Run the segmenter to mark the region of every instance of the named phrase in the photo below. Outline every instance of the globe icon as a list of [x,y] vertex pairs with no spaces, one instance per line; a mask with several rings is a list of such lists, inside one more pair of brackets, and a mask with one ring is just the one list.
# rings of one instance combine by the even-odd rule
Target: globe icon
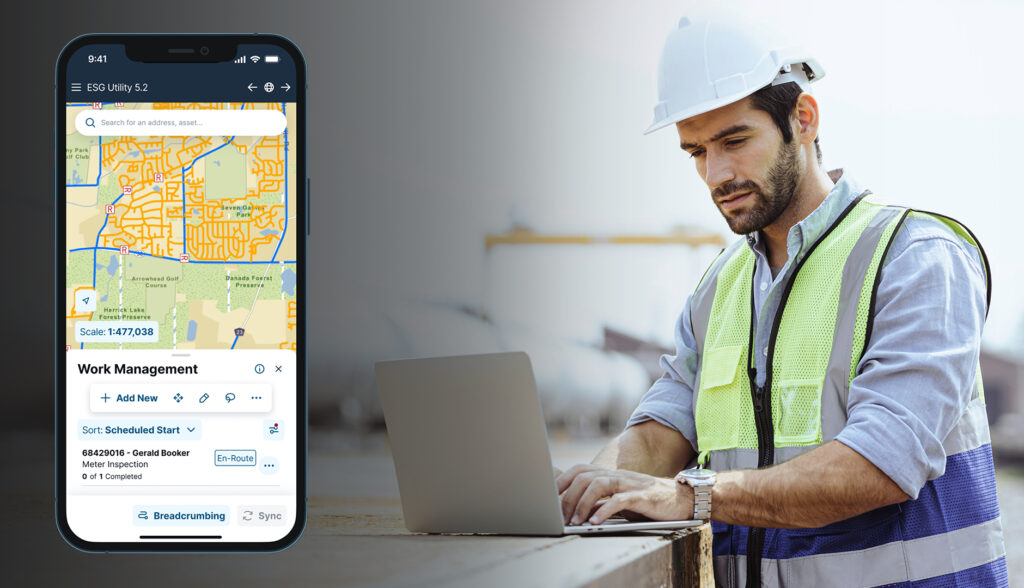
[[264,86],[265,91],[269,93],[273,91],[274,89],[274,84],[270,82],[266,82]]

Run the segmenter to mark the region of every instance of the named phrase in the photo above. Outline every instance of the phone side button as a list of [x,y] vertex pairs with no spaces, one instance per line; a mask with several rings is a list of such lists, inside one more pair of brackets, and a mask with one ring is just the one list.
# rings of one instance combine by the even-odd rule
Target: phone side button
[[311,220],[310,207],[310,179],[307,178],[306,200],[307,220],[307,236],[311,235],[310,218]]

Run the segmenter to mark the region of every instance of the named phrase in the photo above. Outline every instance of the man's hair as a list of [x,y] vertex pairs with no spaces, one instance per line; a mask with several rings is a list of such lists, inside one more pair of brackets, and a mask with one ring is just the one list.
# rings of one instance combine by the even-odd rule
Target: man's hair
[[[767,112],[778,127],[785,142],[790,143],[793,138],[793,132],[790,123],[790,118],[795,108],[798,98],[802,91],[799,85],[794,82],[787,82],[776,86],[768,85],[751,95],[751,103],[753,108]],[[822,164],[822,155],[817,136],[814,141],[818,164]]]

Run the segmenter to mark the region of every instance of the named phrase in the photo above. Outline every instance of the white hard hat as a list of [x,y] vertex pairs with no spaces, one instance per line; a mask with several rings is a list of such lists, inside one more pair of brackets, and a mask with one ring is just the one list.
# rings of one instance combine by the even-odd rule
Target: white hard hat
[[791,81],[799,84],[803,91],[809,91],[809,84],[824,77],[825,71],[818,62],[801,52],[780,47],[770,39],[764,27],[751,26],[736,19],[719,18],[700,20],[682,17],[677,28],[669,34],[659,62],[658,77],[658,102],[654,108],[654,121],[643,133],[649,133],[669,125],[737,101],[770,84],[775,85]]

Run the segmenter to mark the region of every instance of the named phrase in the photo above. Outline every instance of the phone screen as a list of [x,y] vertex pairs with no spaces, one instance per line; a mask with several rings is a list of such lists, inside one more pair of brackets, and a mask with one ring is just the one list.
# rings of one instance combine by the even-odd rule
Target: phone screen
[[255,549],[284,547],[297,537],[305,520],[305,256],[306,216],[304,66],[297,48],[278,36],[81,37],[66,48],[58,64],[56,133],[57,201],[57,335],[58,521],[66,540],[84,549]]

